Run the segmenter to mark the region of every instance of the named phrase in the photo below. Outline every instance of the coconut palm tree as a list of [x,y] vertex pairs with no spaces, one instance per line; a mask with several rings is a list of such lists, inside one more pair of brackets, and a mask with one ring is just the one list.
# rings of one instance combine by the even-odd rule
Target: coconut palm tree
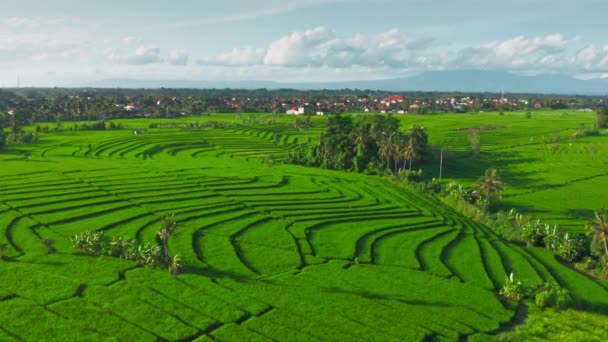
[[428,143],[428,135],[424,127],[424,126],[415,124],[411,126],[409,133],[410,141],[414,148],[416,157],[419,157],[423,155]]
[[368,131],[361,125],[361,126],[356,128],[353,130],[354,136],[354,144],[357,145],[361,144],[362,145],[367,145],[368,139]]
[[388,170],[390,168],[390,160],[394,155],[395,146],[394,141],[394,133],[390,133],[383,139],[379,147],[378,151],[379,157],[382,163],[386,160]]
[[496,169],[487,169],[484,175],[477,181],[476,186],[478,191],[485,196],[488,201],[492,198],[496,197],[500,198],[502,196],[503,188],[503,183]]
[[163,260],[166,265],[169,265],[171,262],[171,258],[169,250],[168,242],[171,235],[177,226],[177,222],[174,219],[174,214],[164,217],[161,221],[161,228],[158,232],[157,235],[162,247],[163,251]]
[[589,230],[588,234],[593,236],[593,241],[603,244],[606,255],[608,257],[608,209],[603,209],[595,212],[595,217],[594,221],[589,222],[585,225]]
[[410,138],[408,143],[403,151],[404,165],[405,168],[405,160],[409,161],[409,171],[413,170],[412,169],[412,160],[417,157],[416,151],[413,140],[414,139]]

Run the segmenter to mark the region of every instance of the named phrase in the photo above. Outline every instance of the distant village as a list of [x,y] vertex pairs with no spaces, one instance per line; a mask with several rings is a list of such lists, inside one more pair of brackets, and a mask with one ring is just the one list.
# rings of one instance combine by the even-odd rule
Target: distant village
[[490,94],[395,93],[351,90],[336,91],[256,90],[198,90],[194,89],[186,90],[159,89],[147,90],[119,89],[1,89],[0,94],[0,115],[7,114],[26,122],[29,117],[35,117],[37,121],[53,121],[60,117],[64,119],[97,120],[134,117],[172,117],[218,113],[272,113],[290,115],[328,115],[346,113],[373,113],[403,115],[411,114],[458,113],[493,111],[530,111],[548,109],[570,109],[580,111],[591,111],[606,105],[604,97],[578,96],[510,94]]

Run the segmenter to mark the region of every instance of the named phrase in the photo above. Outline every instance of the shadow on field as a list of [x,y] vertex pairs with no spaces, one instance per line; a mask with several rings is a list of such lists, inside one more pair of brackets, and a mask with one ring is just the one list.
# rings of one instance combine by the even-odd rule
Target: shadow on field
[[182,273],[196,274],[199,275],[214,279],[220,279],[225,278],[233,280],[239,282],[243,282],[252,280],[252,278],[247,276],[230,272],[222,271],[212,268],[206,268],[187,266],[183,269]]
[[[536,171],[516,172],[509,172],[510,166],[513,165],[538,162],[539,158],[523,157],[518,153],[504,152],[497,152],[485,153],[483,152],[476,156],[472,156],[466,153],[458,153],[453,160],[444,160],[443,169],[443,178],[449,178],[462,179],[468,182],[474,182],[484,174],[485,170],[492,168],[496,168],[507,185],[526,188],[535,186],[538,180],[542,180],[542,175]],[[430,176],[435,177],[439,177],[439,156],[435,155],[432,162],[421,165],[424,172]]]
[[340,288],[334,287],[327,287],[325,288],[321,288],[324,292],[338,294],[345,294],[352,295],[360,297],[367,299],[378,300],[390,300],[400,302],[409,305],[425,306],[436,307],[455,307],[455,305],[451,303],[447,302],[434,302],[422,300],[414,299],[404,299],[397,296],[387,295],[388,294],[373,293],[368,291],[358,290],[348,290]]
[[565,214],[569,216],[573,216],[580,219],[589,221],[593,220],[594,216],[594,210],[590,209],[565,209],[567,210],[563,211]]
[[493,211],[498,210],[502,210],[507,212],[513,209],[520,213],[525,213],[526,215],[530,215],[534,217],[543,216],[543,215],[552,214],[553,212],[549,210],[541,210],[530,206],[524,205],[517,203],[513,203],[508,201],[508,197],[504,196],[507,200],[500,201],[496,203],[493,203],[491,208]]

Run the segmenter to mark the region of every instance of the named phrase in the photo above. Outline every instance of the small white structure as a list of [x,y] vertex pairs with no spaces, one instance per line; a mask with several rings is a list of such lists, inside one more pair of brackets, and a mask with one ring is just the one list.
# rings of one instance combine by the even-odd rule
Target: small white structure
[[286,111],[286,114],[291,115],[299,115],[304,114],[305,110],[305,108],[303,107],[294,107]]
[[135,103],[130,103],[125,106],[124,105],[124,109],[128,111],[132,111],[140,109],[140,108],[139,104]]
[[317,110],[316,115],[321,116],[325,115],[324,114],[324,112],[322,111],[318,111]]
[[397,113],[400,114],[405,114],[405,111],[403,110],[398,110]]

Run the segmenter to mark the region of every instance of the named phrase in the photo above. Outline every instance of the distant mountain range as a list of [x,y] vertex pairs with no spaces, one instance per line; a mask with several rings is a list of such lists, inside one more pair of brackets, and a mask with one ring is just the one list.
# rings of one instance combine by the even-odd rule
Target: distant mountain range
[[261,88],[272,89],[286,88],[303,90],[318,89],[362,89],[392,91],[429,91],[452,92],[488,92],[497,93],[503,90],[508,93],[568,94],[593,95],[608,95],[608,78],[602,79],[581,80],[569,76],[548,74],[531,76],[523,76],[501,71],[432,71],[409,77],[379,80],[342,82],[332,82],[296,83],[265,81],[252,81],[167,80],[111,79],[84,84],[79,86],[107,88],[190,88],[201,89],[210,88],[257,89]]

